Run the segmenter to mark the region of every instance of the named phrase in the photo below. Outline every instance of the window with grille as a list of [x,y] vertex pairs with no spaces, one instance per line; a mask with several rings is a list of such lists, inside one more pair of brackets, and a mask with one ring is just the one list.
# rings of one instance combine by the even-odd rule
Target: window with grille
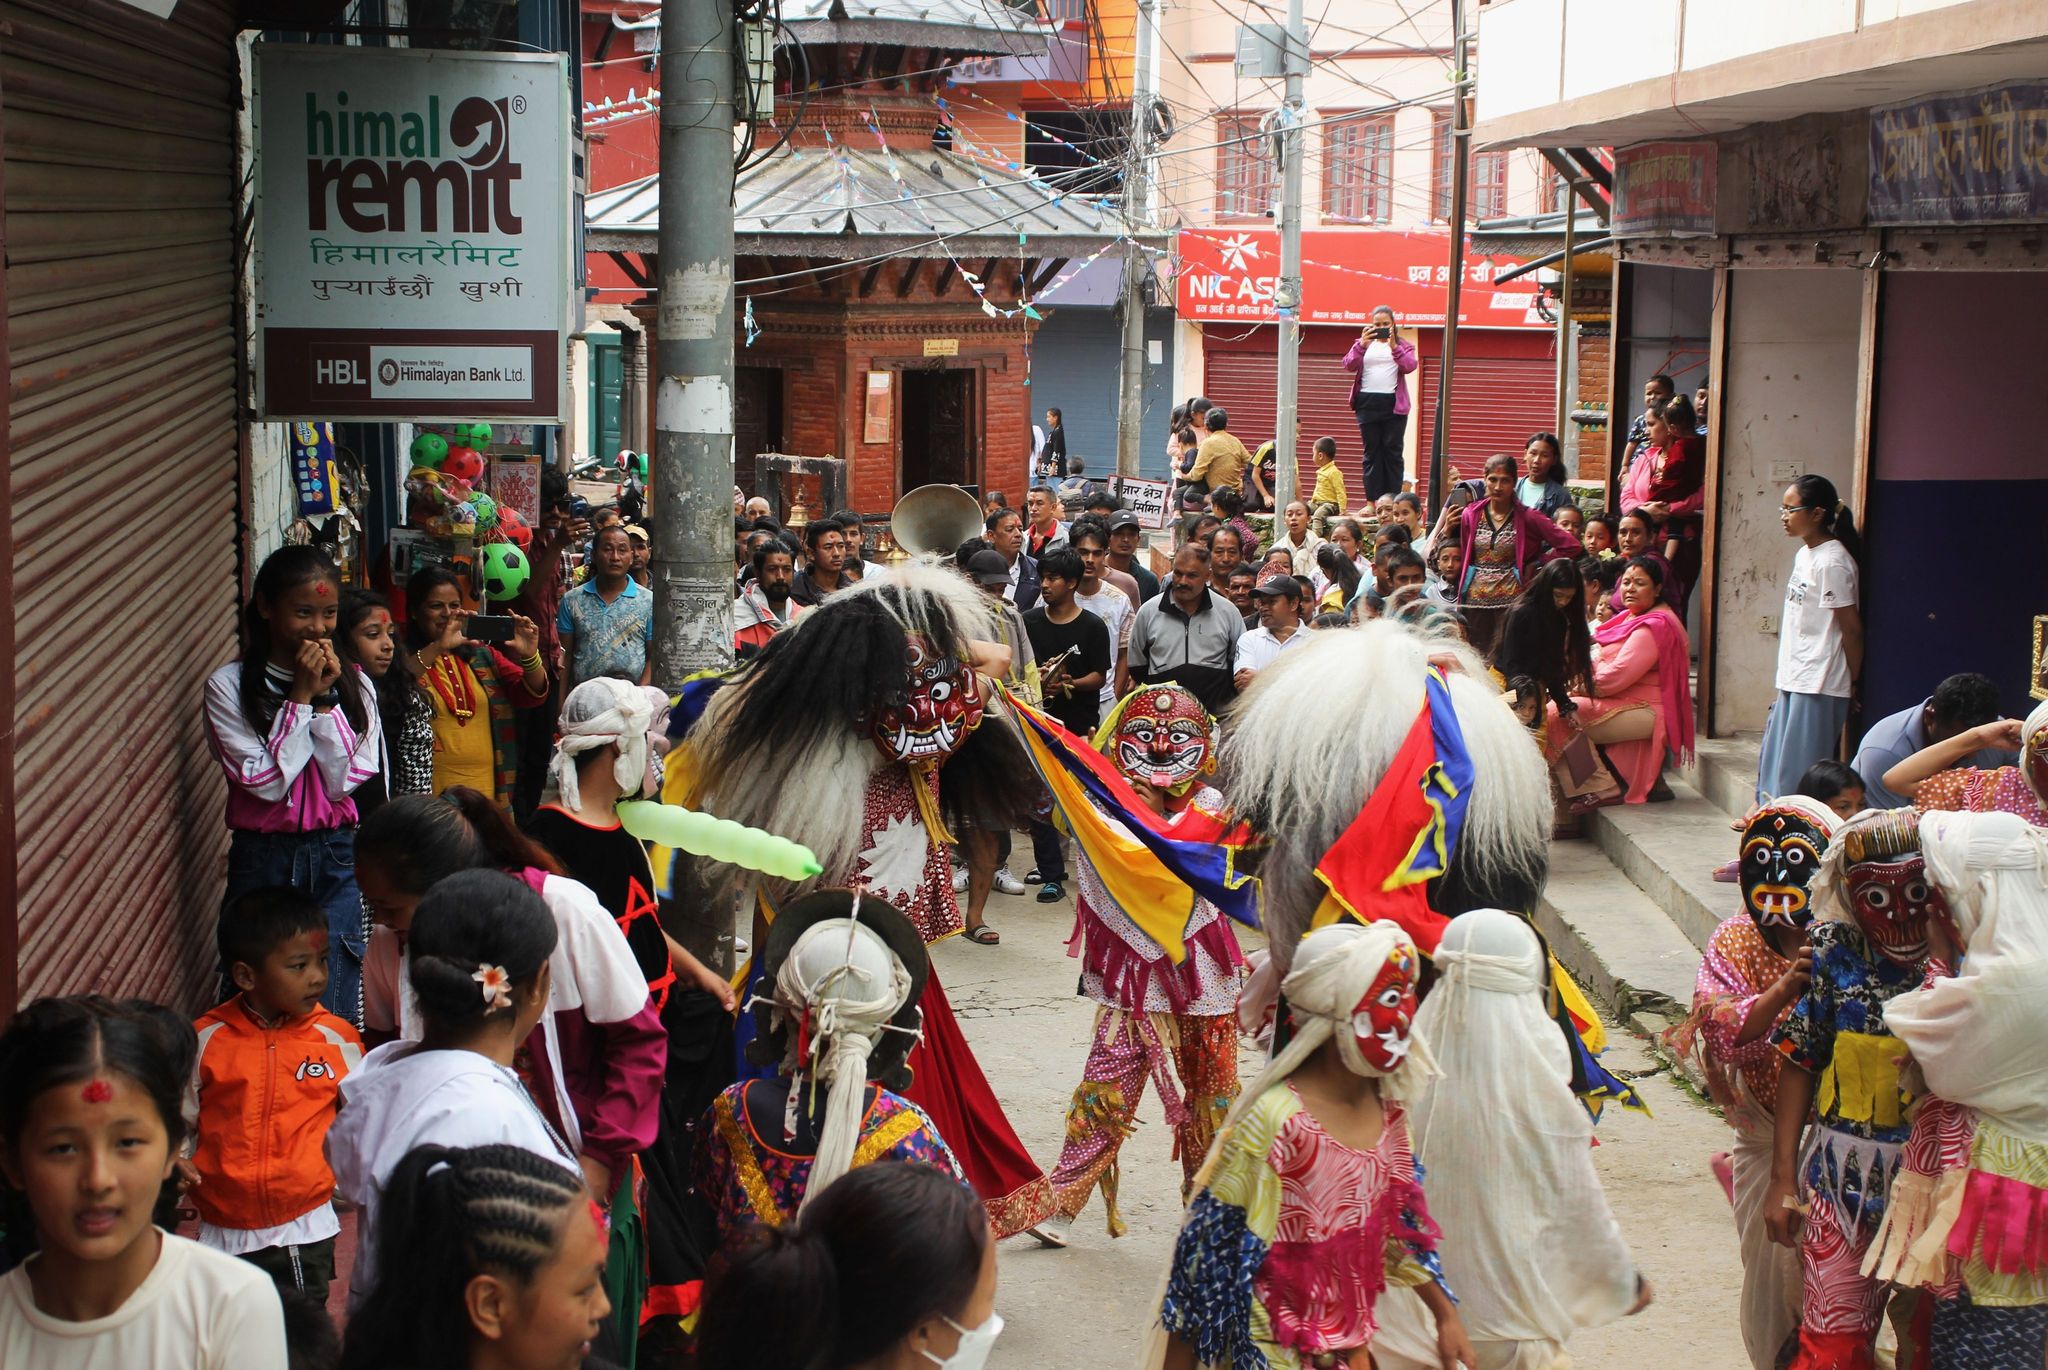
[[1385,223],[1391,220],[1391,181],[1394,126],[1391,115],[1336,117],[1325,124],[1323,171],[1323,214],[1326,219],[1364,223]]
[[[1507,211],[1508,154],[1498,152],[1473,152],[1470,157],[1466,217],[1468,222],[1504,217]],[[1432,110],[1434,139],[1433,195],[1432,218],[1440,223],[1450,219],[1454,162],[1451,109]]]
[[1261,117],[1255,114],[1222,116],[1217,121],[1217,192],[1216,211],[1219,217],[1266,216],[1271,210],[1277,195],[1278,169],[1271,154],[1271,139],[1261,131]]

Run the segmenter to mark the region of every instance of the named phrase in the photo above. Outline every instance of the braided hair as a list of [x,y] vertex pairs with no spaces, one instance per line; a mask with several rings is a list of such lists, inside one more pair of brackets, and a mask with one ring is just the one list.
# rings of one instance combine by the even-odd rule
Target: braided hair
[[380,1275],[376,1287],[348,1325],[341,1361],[342,1370],[431,1370],[468,1364],[472,1328],[464,1294],[475,1277],[491,1273],[525,1286],[557,1255],[568,1220],[587,1209],[589,1195],[579,1174],[520,1147],[496,1144],[465,1149],[427,1145],[414,1149],[396,1167],[385,1189],[378,1254]]

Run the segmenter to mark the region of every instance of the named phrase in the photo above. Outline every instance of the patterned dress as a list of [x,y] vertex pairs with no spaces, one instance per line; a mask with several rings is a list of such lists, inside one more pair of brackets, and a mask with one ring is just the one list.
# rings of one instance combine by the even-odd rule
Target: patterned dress
[[[1179,965],[1118,906],[1084,851],[1078,857],[1077,919],[1067,950],[1082,958],[1081,992],[1098,1005],[1092,1045],[1067,1113],[1065,1142],[1051,1179],[1061,1215],[1075,1217],[1098,1187],[1104,1196],[1108,1233],[1118,1237],[1126,1231],[1117,1206],[1120,1147],[1136,1129],[1136,1114],[1149,1079],[1156,1084],[1184,1174],[1183,1197],[1191,1188],[1217,1127],[1239,1093],[1235,1006],[1246,963],[1234,935],[1215,904],[1197,897],[1184,936],[1186,953]],[[1221,792],[1205,786],[1191,796],[1179,818],[1219,818],[1227,808]]]
[[1904,1050],[1883,1020],[1884,1003],[1921,983],[1922,973],[1873,952],[1860,929],[1849,923],[1822,920],[1811,927],[1812,982],[1772,1039],[1787,1060],[1815,1075],[1814,1124],[1806,1140],[1800,1171],[1800,1194],[1809,1207],[1800,1235],[1805,1290],[1796,1368],[1855,1362],[1854,1356],[1875,1337],[1889,1285],[1860,1273],[1864,1254],[1874,1242],[1910,1128],[1906,1115],[1913,1096],[1900,1068]]
[[1165,1329],[1193,1347],[1200,1365],[1297,1370],[1322,1352],[1350,1352],[1369,1344],[1377,1328],[1373,1306],[1388,1284],[1443,1283],[1435,1252],[1438,1233],[1424,1202],[1422,1169],[1413,1157],[1402,1107],[1389,1101],[1381,1138],[1370,1151],[1355,1150],[1330,1137],[1307,1109],[1289,1081],[1270,1088],[1233,1129],[1208,1185],[1194,1197],[1176,1246],[1160,1316]]
[[[960,1029],[934,963],[920,1001],[925,1034],[909,1055],[912,1082],[904,1096],[923,1110],[953,1148],[967,1179],[984,1201],[997,1237],[1015,1235],[1047,1219],[1055,1208],[1050,1182],[1017,1136]],[[931,828],[939,813],[938,774],[895,763],[874,773],[865,793],[861,849],[851,869],[838,873],[837,881],[875,892],[905,914],[928,945],[959,934],[964,927],[943,845],[932,839]]]
[[[715,1211],[720,1247],[729,1247],[736,1236],[755,1225],[781,1226],[794,1217],[808,1186],[814,1155],[787,1151],[760,1137],[743,1100],[751,1082],[740,1082],[721,1092],[704,1117],[695,1164],[696,1189]],[[898,1095],[877,1086],[869,1086],[870,1101],[852,1163],[855,1168],[885,1159],[929,1165],[964,1180],[953,1154],[924,1112]]]
[[2048,827],[2048,808],[2036,797],[2017,766],[2004,766],[1992,770],[1964,767],[1941,772],[1920,783],[1913,802],[1922,811],[2001,812],[2016,814],[2035,826]]

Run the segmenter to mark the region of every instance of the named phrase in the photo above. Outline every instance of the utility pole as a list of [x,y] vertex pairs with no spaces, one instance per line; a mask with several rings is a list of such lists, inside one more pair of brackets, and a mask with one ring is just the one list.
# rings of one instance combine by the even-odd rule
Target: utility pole
[[1154,93],[1151,29],[1155,21],[1155,0],[1139,0],[1134,32],[1135,68],[1128,156],[1126,160],[1123,211],[1126,235],[1122,297],[1122,330],[1116,470],[1119,477],[1134,478],[1140,474],[1142,435],[1142,399],[1145,370],[1145,308],[1143,289],[1147,271],[1146,253],[1134,235],[1150,223],[1149,202],[1150,154]]
[[1279,328],[1276,386],[1277,402],[1274,441],[1276,472],[1274,495],[1277,512],[1284,514],[1287,504],[1297,498],[1296,448],[1298,432],[1299,350],[1302,283],[1301,234],[1304,130],[1303,125],[1304,83],[1309,63],[1302,0],[1289,0],[1284,50],[1285,94],[1279,117],[1282,172],[1282,208],[1279,275],[1274,296]]
[[1577,200],[1577,177],[1567,180],[1564,192],[1564,254],[1562,258],[1558,331],[1559,370],[1556,408],[1557,416],[1555,432],[1559,442],[1559,460],[1563,460],[1564,436],[1568,430],[1572,370],[1574,365],[1571,317],[1571,304],[1574,288],[1575,225]]
[[1448,435],[1465,252],[1465,233],[1470,159],[1469,46],[1462,0],[1449,0],[1454,34],[1454,98],[1452,108],[1452,146],[1453,156],[1450,219],[1449,274],[1439,384],[1432,442],[1428,506],[1433,517],[1442,509],[1446,487]]
[[[650,493],[655,636],[653,682],[673,693],[692,671],[730,666],[732,659],[731,508],[734,468],[734,229],[731,197],[737,44],[736,15],[728,0],[670,0],[660,8],[662,102],[660,111],[656,429]],[[706,964],[729,974],[734,960],[735,907],[709,897],[693,861],[679,855],[673,894],[664,901],[663,921],[680,943]]]
[[654,517],[651,548],[655,627],[653,681],[673,692],[692,671],[728,666],[732,660],[730,497],[734,471],[734,234],[732,201],[723,188],[732,184],[737,30],[733,6],[720,0],[673,0],[660,9],[662,99],[659,153],[659,291],[655,438],[651,498]]

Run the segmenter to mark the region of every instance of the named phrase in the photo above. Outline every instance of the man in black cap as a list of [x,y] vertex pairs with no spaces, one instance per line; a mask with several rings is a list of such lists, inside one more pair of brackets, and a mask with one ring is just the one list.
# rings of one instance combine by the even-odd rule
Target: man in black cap
[[1300,622],[1301,580],[1276,568],[1266,571],[1258,580],[1253,593],[1260,623],[1240,637],[1237,649],[1235,683],[1239,691],[1248,688],[1257,672],[1289,649],[1306,639]]
[[1131,575],[1138,587],[1140,604],[1157,597],[1160,592],[1160,580],[1143,562],[1140,547],[1143,535],[1142,526],[1136,514],[1128,510],[1119,510],[1109,515],[1107,522],[1110,537],[1108,563],[1111,568]]

